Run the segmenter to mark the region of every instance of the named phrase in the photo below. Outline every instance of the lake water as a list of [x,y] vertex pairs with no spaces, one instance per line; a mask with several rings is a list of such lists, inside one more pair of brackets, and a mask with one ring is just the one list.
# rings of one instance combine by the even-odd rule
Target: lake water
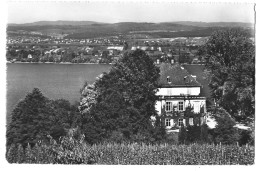
[[16,105],[20,100],[24,99],[27,93],[31,92],[36,87],[40,89],[45,96],[51,99],[56,99],[63,98],[68,100],[72,103],[80,100],[80,90],[84,84],[85,80],[89,83],[93,83],[98,75],[99,75],[103,72],[107,72],[112,65],[98,64],[55,64],[15,63],[8,63],[7,66],[7,121],[11,120],[10,119],[10,114]]

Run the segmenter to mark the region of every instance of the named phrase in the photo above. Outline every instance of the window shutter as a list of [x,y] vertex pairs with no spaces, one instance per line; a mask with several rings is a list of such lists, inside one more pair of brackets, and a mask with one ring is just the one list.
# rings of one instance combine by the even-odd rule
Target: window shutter
[[204,122],[204,118],[203,117],[199,118],[201,119],[201,126]]
[[186,123],[184,118],[183,121],[183,125],[186,126]]

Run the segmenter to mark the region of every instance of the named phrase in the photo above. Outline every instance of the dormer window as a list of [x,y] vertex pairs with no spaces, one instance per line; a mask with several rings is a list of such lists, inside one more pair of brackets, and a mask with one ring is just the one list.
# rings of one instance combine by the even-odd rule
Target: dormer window
[[167,76],[167,81],[170,85],[171,81],[170,76]]

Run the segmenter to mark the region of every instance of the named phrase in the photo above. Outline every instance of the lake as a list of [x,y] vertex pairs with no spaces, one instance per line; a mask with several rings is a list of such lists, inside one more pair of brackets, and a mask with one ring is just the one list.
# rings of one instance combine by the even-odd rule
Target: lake
[[111,65],[101,64],[54,64],[20,63],[7,63],[7,123],[10,119],[10,114],[16,105],[20,100],[24,99],[27,93],[31,92],[36,87],[40,89],[45,96],[51,99],[57,99],[62,98],[68,100],[72,103],[76,101],[80,101],[80,90],[86,81],[89,83],[93,83],[96,79],[102,72],[106,72],[110,70]]

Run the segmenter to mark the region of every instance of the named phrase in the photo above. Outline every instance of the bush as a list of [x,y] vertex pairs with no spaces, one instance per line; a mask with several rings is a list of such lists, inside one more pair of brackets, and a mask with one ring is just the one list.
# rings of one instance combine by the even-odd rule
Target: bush
[[234,129],[235,122],[231,117],[227,111],[221,108],[217,108],[215,118],[217,122],[217,125],[215,129],[214,130],[214,135],[215,143],[230,144],[235,144],[237,143],[239,139],[239,134],[235,127]]
[[239,145],[245,145],[247,144],[254,145],[254,138],[251,136],[252,132],[253,131],[246,130],[242,130],[240,131],[239,132]]

